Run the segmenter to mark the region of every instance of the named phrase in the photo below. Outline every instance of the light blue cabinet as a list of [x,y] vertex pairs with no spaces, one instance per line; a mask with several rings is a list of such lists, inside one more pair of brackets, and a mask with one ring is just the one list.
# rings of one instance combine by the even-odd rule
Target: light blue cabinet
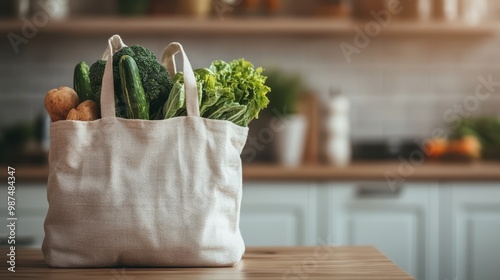
[[274,183],[259,183],[257,184],[245,184],[243,191],[240,226],[243,237],[247,246],[286,246],[315,245],[317,214],[317,204],[316,186],[312,184]]
[[500,274],[500,183],[448,183],[426,182],[419,183],[407,182],[392,190],[385,182],[337,182],[316,184],[302,183],[253,183],[244,185],[244,196],[241,217],[241,227],[247,246],[294,246],[315,244],[320,245],[373,245],[397,264],[417,279],[440,280],[497,280]]
[[332,244],[343,245],[372,245],[376,247],[403,269],[418,279],[437,279],[436,271],[438,259],[437,249],[438,207],[437,199],[438,185],[434,183],[404,184],[395,189],[390,189],[385,182],[359,182],[361,183],[329,184],[330,202],[327,207],[330,214],[330,231]]
[[443,239],[443,242],[452,243],[446,248],[451,248],[451,270],[452,279],[465,280],[489,280],[500,279],[500,183],[484,183],[480,184],[466,183],[454,183],[447,186],[451,188],[451,193],[452,199],[447,207],[449,207],[451,215],[450,239]]
[[[40,247],[43,241],[44,233],[43,224],[48,208],[46,189],[45,185],[40,184],[24,185],[18,183],[16,186],[16,191],[15,195],[16,203],[15,208],[17,220],[16,223],[16,246],[21,247]],[[7,211],[7,191],[4,187],[0,193],[0,198],[2,209],[0,209],[0,218],[6,225],[8,212]],[[2,246],[6,246],[9,233],[9,229],[5,226],[0,226],[0,243]]]

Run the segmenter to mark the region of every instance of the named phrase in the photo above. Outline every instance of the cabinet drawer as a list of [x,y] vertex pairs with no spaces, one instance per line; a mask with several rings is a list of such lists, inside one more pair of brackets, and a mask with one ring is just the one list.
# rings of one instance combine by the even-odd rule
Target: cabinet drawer
[[436,230],[438,222],[437,214],[437,196],[438,188],[437,184],[430,183],[390,185],[385,182],[361,182],[359,183],[331,184],[330,205],[330,230],[334,243],[340,245],[371,245],[376,247],[406,271],[418,279],[433,279],[427,275],[429,263],[429,258],[434,258],[437,262],[437,251],[430,245],[436,240],[437,234]]
[[[18,216],[18,220],[16,222],[16,247],[35,247],[40,248],[43,241],[44,235],[44,229],[43,227],[45,216]],[[9,230],[7,226],[2,226],[0,229],[0,237],[2,246],[7,245],[7,238],[9,234]],[[5,215],[0,218],[3,221],[7,221]]]
[[[16,201],[16,215],[45,215],[48,208],[47,195],[47,190],[45,185],[21,185],[19,183],[16,187],[15,197]],[[6,188],[2,188],[2,190],[0,193],[0,201],[7,201],[7,196],[8,196]],[[0,210],[4,212],[4,209]]]
[[241,212],[240,227],[246,246],[287,246],[310,245],[315,244],[316,230],[316,203],[315,186],[306,184],[253,183],[244,185]]

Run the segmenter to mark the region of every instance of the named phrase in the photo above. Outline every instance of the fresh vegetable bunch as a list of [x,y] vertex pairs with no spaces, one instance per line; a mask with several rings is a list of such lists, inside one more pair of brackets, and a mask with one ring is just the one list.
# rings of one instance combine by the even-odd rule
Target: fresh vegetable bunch
[[456,138],[471,137],[476,137],[479,141],[483,147],[482,152],[482,157],[488,159],[500,159],[500,119],[495,117],[477,117],[475,118],[467,118],[463,120],[458,128],[453,131],[452,137]]
[[481,158],[486,159],[500,159],[500,119],[493,117],[475,117],[473,118],[467,118],[463,119],[460,125],[452,130],[448,139],[433,139],[427,143],[427,154],[432,158],[446,158],[477,159]]
[[[144,47],[139,46],[123,47],[113,55],[113,75],[117,116],[132,119],[158,120],[186,115],[186,98],[183,73],[179,73],[172,79],[164,67],[158,63],[153,53]],[[198,96],[201,117],[212,119],[230,121],[241,126],[247,126],[254,119],[258,117],[259,112],[270,103],[266,95],[271,89],[265,85],[267,77],[262,75],[263,68],[256,68],[249,62],[240,58],[229,63],[220,60],[212,63],[209,68],[198,69],[194,71],[197,84]],[[74,77],[74,89],[64,87],[48,92],[46,100],[46,107],[53,121],[69,119],[74,120],[94,120],[99,118],[99,108],[102,82],[106,62],[100,59],[90,67],[84,62],[79,63],[75,68]]]
[[454,138],[450,139],[440,138],[432,139],[428,140],[425,147],[426,149],[426,154],[432,159],[460,160],[475,160],[480,159],[483,147],[477,137],[471,135],[467,135],[459,138]]
[[[194,70],[195,76],[197,83],[199,104],[200,108],[200,116],[205,118],[221,120],[227,120],[241,126],[247,126],[254,119],[258,117],[259,112],[270,103],[266,95],[271,89],[265,85],[266,77],[262,75],[263,68],[255,68],[251,63],[243,59],[239,59],[228,63],[220,60],[213,62],[209,68],[205,68]],[[182,116],[186,115],[185,91],[182,73],[178,73],[174,78],[174,85],[170,95],[161,112],[157,114],[156,119],[162,118],[166,119],[178,116]]]
[[[146,94],[146,100],[148,104],[151,116],[157,112],[163,105],[167,99],[172,87],[172,79],[163,66],[158,62],[156,57],[151,51],[144,47],[140,46],[132,46],[122,48],[113,55],[113,67],[114,87],[116,100],[117,116],[124,117],[127,115],[126,108],[131,104],[127,104],[123,97],[122,77],[120,74],[119,63],[121,58],[126,55],[130,56],[134,60],[137,65],[137,72],[139,76],[141,84]],[[99,60],[90,67],[89,74],[89,78],[92,90],[93,100],[98,104],[100,104],[101,87],[106,61]]]

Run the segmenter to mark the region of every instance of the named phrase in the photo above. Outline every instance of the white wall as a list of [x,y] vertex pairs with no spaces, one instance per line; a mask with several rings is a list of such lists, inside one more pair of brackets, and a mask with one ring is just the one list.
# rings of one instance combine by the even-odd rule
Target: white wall
[[[169,36],[155,38],[123,37],[128,44],[145,44],[159,55],[163,47],[170,41],[177,40],[183,42],[195,67],[206,67],[212,60],[244,57],[259,65],[267,67],[281,67],[302,73],[309,85],[319,93],[325,95],[329,87],[340,87],[353,102],[352,119],[353,137],[360,139],[386,136],[403,137],[426,136],[434,127],[444,127],[442,114],[456,103],[461,103],[466,96],[474,94],[478,82],[477,77],[492,74],[495,81],[500,81],[500,36],[452,36],[439,38],[430,36],[386,37],[376,38],[361,54],[354,56],[350,65],[345,59],[338,45],[343,41],[349,42],[352,38],[257,36],[237,38],[222,35],[217,37],[194,38]],[[0,80],[2,87],[0,95],[0,125],[19,119],[31,118],[43,109],[43,96],[48,89],[62,85],[72,85],[73,65],[82,60],[90,62],[100,57],[106,41],[104,37],[87,38],[74,36],[54,37],[44,35],[43,30],[16,55],[4,39],[0,48]],[[496,91],[491,98],[481,103],[477,113],[500,114],[500,95]]]
[[[324,97],[330,87],[340,88],[352,101],[352,135],[354,139],[362,139],[388,137],[427,137],[433,128],[446,128],[443,118],[444,112],[474,93],[480,76],[492,74],[493,80],[500,81],[500,35],[444,36],[426,35],[378,36],[358,55],[353,55],[351,64],[347,62],[339,46],[343,42],[353,43],[353,35],[305,36],[228,36],[224,35],[193,37],[168,35],[155,37],[123,36],[127,44],[141,44],[151,48],[158,56],[167,43],[176,40],[184,44],[195,67],[206,67],[212,60],[245,57],[257,65],[267,67],[279,67],[302,73],[311,87]],[[19,54],[14,53],[4,33],[0,38],[0,126],[22,119],[30,119],[43,110],[43,97],[47,90],[62,85],[72,85],[73,65],[82,60],[92,62],[99,58],[106,44],[106,36],[55,36],[44,34],[43,29],[25,45],[21,45]],[[500,88],[487,100],[482,102],[475,114],[500,114]],[[498,4],[490,9],[496,11]]]

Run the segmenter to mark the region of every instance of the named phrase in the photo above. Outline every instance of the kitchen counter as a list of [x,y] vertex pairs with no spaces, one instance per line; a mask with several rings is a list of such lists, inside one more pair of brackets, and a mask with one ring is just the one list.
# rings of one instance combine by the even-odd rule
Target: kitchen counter
[[[392,180],[397,176],[405,181],[481,181],[485,181],[500,182],[500,162],[445,163],[441,162],[429,162],[414,165],[391,161],[374,161],[372,162],[356,162],[346,167],[334,167],[326,165],[306,165],[298,167],[287,167],[271,164],[248,164],[243,166],[243,178],[245,182],[256,181],[370,181],[386,181],[386,175],[390,174]],[[42,183],[46,183],[48,174],[48,166],[31,167],[27,166],[16,167],[16,181],[19,183],[29,182]],[[0,173],[0,181],[7,181],[7,167],[4,167],[5,172]]]
[[392,161],[374,161],[372,162],[357,162],[345,167],[334,167],[326,165],[306,165],[298,167],[284,167],[273,165],[248,165],[243,167],[243,177],[245,181],[386,181],[388,176],[392,179],[400,178],[404,181],[475,181],[500,181],[500,162],[482,162],[460,163],[428,162],[421,164],[404,163]]
[[88,269],[56,269],[50,268],[45,264],[41,251],[32,249],[18,249],[16,256],[16,273],[8,272],[4,254],[0,263],[2,279],[47,279],[58,280],[103,279],[107,280],[114,279],[118,280],[177,279],[236,280],[241,279],[249,280],[254,279],[310,279],[328,279],[347,280],[351,279],[364,280],[407,280],[414,279],[374,248],[370,247],[283,247],[281,248],[248,248],[241,262],[234,267],[222,268],[110,268]]

